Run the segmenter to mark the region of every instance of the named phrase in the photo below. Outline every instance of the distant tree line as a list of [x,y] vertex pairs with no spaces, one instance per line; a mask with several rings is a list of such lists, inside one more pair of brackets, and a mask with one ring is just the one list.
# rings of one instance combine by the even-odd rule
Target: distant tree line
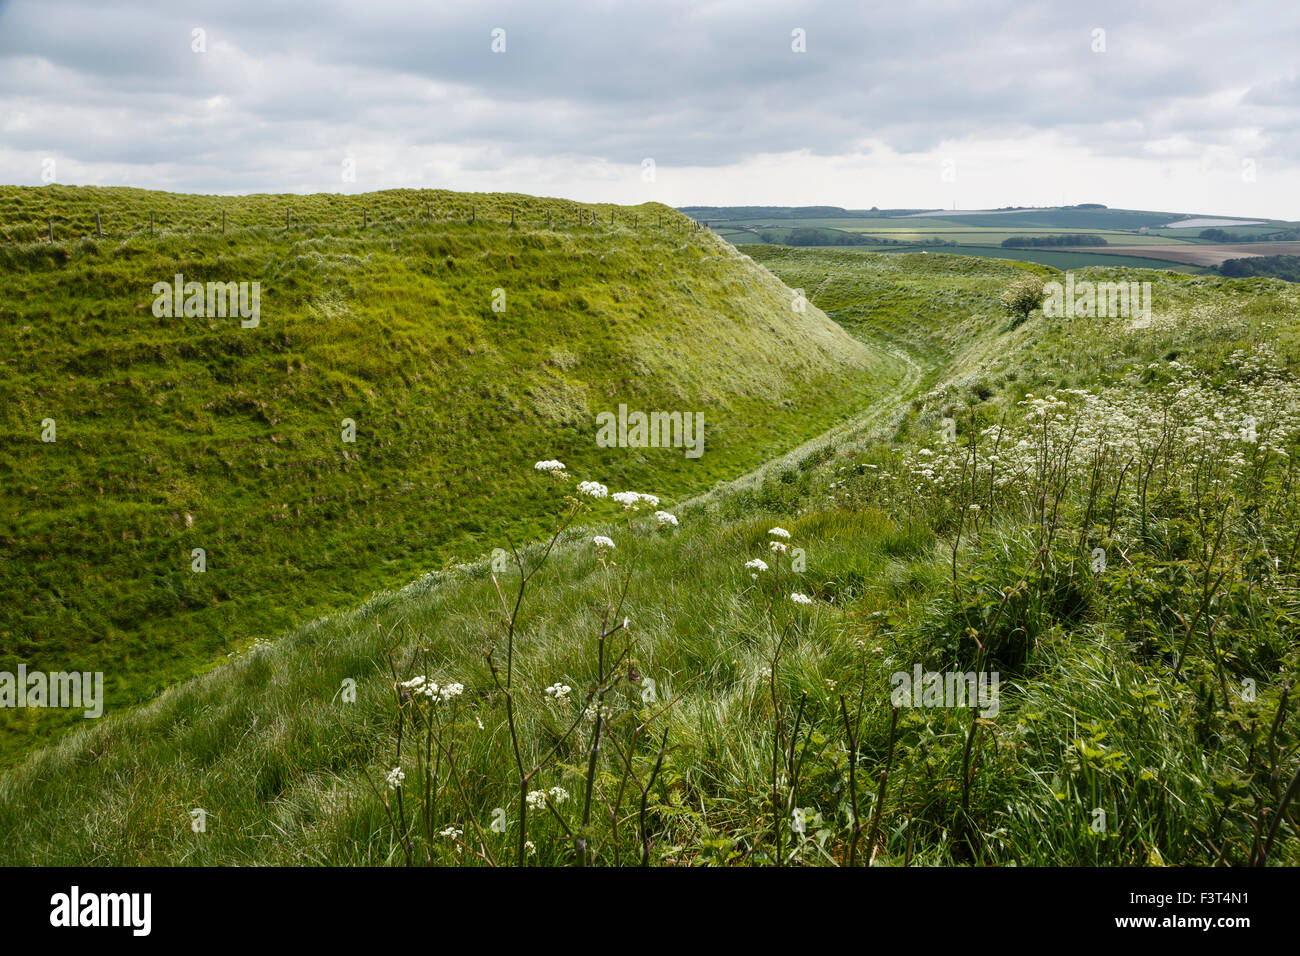
[[1257,276],[1277,278],[1292,282],[1300,282],[1300,256],[1285,255],[1229,259],[1219,265],[1218,270],[1222,275],[1230,277],[1246,277]]
[[1015,236],[1005,239],[1000,245],[1005,248],[1050,247],[1055,246],[1108,246],[1106,239],[1099,235],[1090,233],[1088,234],[1072,234],[1037,236]]
[[794,227],[785,234],[773,229],[759,231],[758,235],[766,243],[793,246],[855,246],[859,245],[882,246],[915,247],[956,246],[957,241],[936,239],[917,240],[903,240],[871,236],[863,234],[827,228],[807,227]]
[[1300,241],[1300,229],[1284,229],[1269,233],[1243,234],[1230,233],[1218,228],[1208,228],[1199,232],[1198,237],[1202,239],[1223,243],[1236,242],[1279,241]]
[[785,236],[774,230],[764,230],[759,233],[764,242],[794,246],[834,246],[876,244],[870,240],[858,234],[838,230],[809,227],[795,227]]

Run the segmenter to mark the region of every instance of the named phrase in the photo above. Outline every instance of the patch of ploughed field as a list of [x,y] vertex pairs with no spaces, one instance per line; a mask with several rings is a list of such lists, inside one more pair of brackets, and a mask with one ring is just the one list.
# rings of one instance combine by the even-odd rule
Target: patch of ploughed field
[[1055,251],[1083,252],[1101,255],[1121,255],[1156,259],[1198,266],[1216,266],[1229,259],[1282,255],[1300,255],[1300,240],[1248,243],[1200,244],[1181,243],[1138,245],[1109,245],[1103,248],[1084,246],[1058,247]]

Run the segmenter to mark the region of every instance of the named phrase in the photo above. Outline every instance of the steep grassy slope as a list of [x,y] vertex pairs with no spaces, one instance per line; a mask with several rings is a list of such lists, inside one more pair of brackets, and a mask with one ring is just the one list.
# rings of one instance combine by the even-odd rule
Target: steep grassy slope
[[[676,509],[677,528],[635,514],[561,537],[546,564],[537,545],[519,614],[511,613],[520,575],[478,563],[433,574],[349,613],[317,621],[164,694],[138,711],[86,727],[7,773],[0,791],[0,846],[15,863],[571,863],[580,851],[600,862],[698,863],[1057,864],[1247,863],[1268,844],[1270,862],[1299,862],[1296,807],[1282,800],[1296,769],[1300,719],[1285,689],[1297,673],[1300,417],[1300,296],[1284,283],[1125,272],[1153,284],[1153,319],[1033,319],[1013,329],[998,308],[997,290],[1033,268],[941,257],[771,249],[770,266],[906,368],[903,389],[865,407],[856,424]],[[999,711],[890,705],[894,674],[924,670],[998,670],[1002,679]],[[529,474],[550,515],[570,514],[572,484]],[[444,686],[431,700],[420,693],[419,674]],[[193,832],[190,811],[207,810],[207,831]],[[614,551],[593,544],[593,530],[612,537]]]
[[[0,530],[0,669],[104,671],[110,710],[119,709],[239,647],[437,567],[537,533],[540,491],[529,479],[533,462],[553,457],[620,488],[654,483],[667,503],[730,478],[823,429],[857,403],[892,386],[896,370],[813,309],[794,311],[790,292],[768,273],[665,207],[598,208],[599,225],[575,226],[576,204],[526,198],[406,191],[355,197],[292,197],[296,208],[325,220],[343,208],[355,224],[234,227],[260,218],[280,197],[219,198],[60,187],[0,190],[0,207],[15,218],[55,213],[84,228],[88,210],[101,209],[108,225],[137,218],[146,206],[187,228],[107,238],[0,246],[0,469],[4,518]],[[688,459],[680,448],[598,448],[594,416],[622,404],[634,410],[703,413],[704,454]],[[260,282],[260,322],[246,329],[238,317],[157,317],[153,286],[178,274],[190,282]],[[0,709],[0,758],[72,719],[65,711]],[[217,208],[228,210],[228,233],[210,229]],[[206,572],[193,571],[193,549],[206,551]],[[344,442],[344,419],[355,422],[355,442]],[[54,420],[54,442],[43,442],[44,421]]]

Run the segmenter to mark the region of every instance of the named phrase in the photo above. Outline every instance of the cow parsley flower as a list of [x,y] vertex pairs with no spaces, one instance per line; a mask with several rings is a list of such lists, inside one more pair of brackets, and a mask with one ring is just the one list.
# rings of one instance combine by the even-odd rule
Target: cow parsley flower
[[439,685],[423,675],[418,675],[407,681],[400,682],[400,686],[414,694],[418,694],[431,698],[436,698],[440,690]]
[[658,507],[659,503],[658,497],[653,495],[627,491],[629,492],[617,492],[610,496],[614,501],[622,505],[626,510],[633,511],[638,510],[642,502],[653,508]]
[[656,511],[655,517],[660,526],[668,526],[677,527],[679,523],[677,517],[670,513],[665,511]]
[[406,776],[399,766],[394,768],[387,774],[387,784],[390,789],[395,790],[400,787]]
[[572,688],[559,682],[545,688],[545,693],[555,699],[560,700],[566,699],[571,692]]
[[539,471],[559,476],[564,476],[567,467],[561,462],[557,460],[552,459],[550,460],[542,460],[535,463],[534,468]]
[[557,806],[569,799],[569,793],[561,787],[556,786],[550,789],[549,794],[550,800]]
[[614,549],[615,547],[614,543],[609,537],[601,535],[597,535],[593,537],[593,542],[598,549]]
[[459,839],[463,834],[463,830],[453,825],[451,825],[439,832],[441,836],[453,839]]
[[577,487],[577,493],[596,499],[602,499],[608,496],[608,490],[606,486],[597,482],[591,481],[582,481]]
[[464,690],[463,684],[459,683],[451,683],[441,687],[438,692],[444,701],[460,696]]
[[547,799],[547,795],[546,791],[540,790],[529,791],[526,797],[526,802],[528,806],[536,810],[542,810],[546,805]]
[[773,536],[785,539],[790,539],[790,534],[786,529],[779,527],[771,528],[768,533]]
[[805,605],[809,605],[813,604],[812,598],[800,592],[791,593],[791,600],[798,604]]
[[745,563],[745,567],[759,571],[766,571],[769,567],[766,562],[759,558],[755,558]]

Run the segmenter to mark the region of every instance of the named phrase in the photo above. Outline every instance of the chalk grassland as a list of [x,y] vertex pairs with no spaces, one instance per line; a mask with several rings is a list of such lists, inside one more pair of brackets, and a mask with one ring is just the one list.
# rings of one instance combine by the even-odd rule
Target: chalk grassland
[[[653,481],[668,503],[705,490],[820,432],[863,398],[890,388],[893,368],[812,308],[796,313],[788,290],[766,271],[670,209],[593,207],[525,197],[405,191],[356,197],[292,196],[296,225],[285,230],[279,197],[188,197],[137,190],[0,189],[8,236],[29,239],[31,220],[56,216],[56,240],[0,243],[0,500],[0,669],[104,671],[109,712],[119,710],[253,642],[436,568],[539,533],[540,494],[529,473],[537,459],[558,457],[602,480],[634,487]],[[595,444],[595,416],[624,402],[633,410],[703,413],[705,452],[695,460],[672,448],[604,449]],[[261,324],[243,329],[240,317],[155,317],[152,286],[178,274],[193,282],[260,282]],[[66,712],[4,709],[0,711],[0,761],[77,720]],[[96,209],[110,237],[90,239]],[[192,571],[192,550],[206,551],[206,572]],[[355,421],[356,442],[343,442],[343,419]],[[54,443],[41,442],[46,419],[55,422]]]
[[[0,850],[13,863],[597,864],[1115,865],[1300,863],[1294,787],[1300,717],[1287,688],[1297,671],[1300,516],[1297,289],[1282,282],[1093,269],[1078,280],[1153,282],[1153,316],[1140,328],[1127,318],[1007,321],[998,292],[1042,266],[949,256],[755,247],[755,256],[898,370],[899,387],[883,397],[864,394],[858,417],[739,480],[672,507],[677,527],[640,512],[589,511],[596,524],[562,536],[510,614],[521,576],[480,561],[424,577],[353,611],[313,622],[164,694],[138,710],[87,726],[7,772],[0,784]],[[891,674],[996,669],[1002,681],[998,715],[984,719],[966,709],[891,707]],[[565,482],[505,459],[490,467],[518,478],[542,514],[568,514],[576,481],[607,476],[584,461]],[[190,828],[193,809],[207,810],[205,833]],[[539,567],[541,545],[528,551],[525,568]],[[658,490],[651,473],[636,490]]]

